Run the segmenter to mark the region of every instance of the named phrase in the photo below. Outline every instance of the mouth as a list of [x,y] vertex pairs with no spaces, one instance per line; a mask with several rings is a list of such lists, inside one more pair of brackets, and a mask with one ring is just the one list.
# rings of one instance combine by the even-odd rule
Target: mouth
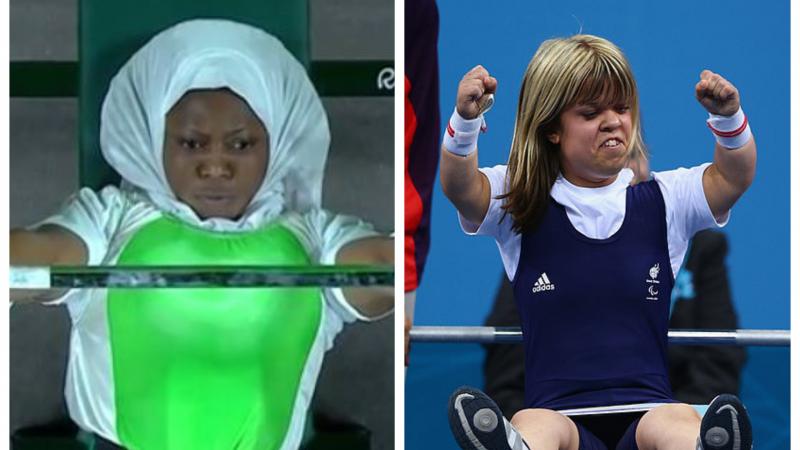
[[619,138],[613,137],[606,140],[598,147],[602,150],[619,150],[624,149],[625,146],[624,141]]
[[230,203],[235,200],[235,196],[231,194],[223,193],[199,193],[194,196],[203,203],[210,205],[225,205]]

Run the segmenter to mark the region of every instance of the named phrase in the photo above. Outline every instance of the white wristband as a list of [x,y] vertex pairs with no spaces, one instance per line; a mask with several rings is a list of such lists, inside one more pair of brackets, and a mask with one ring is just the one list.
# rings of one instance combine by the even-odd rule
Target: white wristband
[[747,118],[740,106],[738,111],[731,116],[722,116],[713,114],[709,114],[708,125],[720,145],[730,150],[737,149],[745,145],[750,139],[752,135]]
[[445,149],[454,154],[462,156],[467,156],[477,149],[477,142],[480,132],[485,129],[485,123],[482,114],[474,119],[465,119],[458,114],[457,110],[455,110],[449,121],[444,134],[443,143]]

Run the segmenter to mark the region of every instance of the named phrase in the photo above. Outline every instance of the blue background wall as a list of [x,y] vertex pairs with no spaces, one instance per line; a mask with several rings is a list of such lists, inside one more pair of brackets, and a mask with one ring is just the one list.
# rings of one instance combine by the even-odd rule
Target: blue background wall
[[[726,228],[731,250],[728,260],[734,297],[742,328],[789,328],[789,2],[702,1],[694,2],[683,0],[669,2],[564,0],[545,2],[487,2],[450,0],[438,3],[441,21],[439,46],[442,120],[446,120],[452,111],[458,81],[473,65],[482,64],[500,81],[495,106],[487,116],[490,131],[480,137],[480,165],[485,166],[506,163],[520,81],[530,58],[544,39],[584,32],[606,37],[621,47],[629,59],[639,85],[645,139],[651,153],[651,168],[656,171],[695,165],[713,159],[713,139],[705,124],[706,113],[694,98],[694,86],[705,67],[730,79],[739,89],[759,147],[757,179],[737,205]],[[455,211],[436,185],[433,203],[432,245],[427,268],[418,294],[416,325],[481,325],[486,316],[502,274],[501,262],[494,242],[487,238],[470,238],[460,233]],[[481,386],[483,352],[478,345],[417,344],[413,348],[406,383],[406,449],[455,449],[446,418],[447,397],[457,387],[464,384]],[[789,448],[789,348],[749,348],[741,395],[753,417],[756,446],[761,450]]]

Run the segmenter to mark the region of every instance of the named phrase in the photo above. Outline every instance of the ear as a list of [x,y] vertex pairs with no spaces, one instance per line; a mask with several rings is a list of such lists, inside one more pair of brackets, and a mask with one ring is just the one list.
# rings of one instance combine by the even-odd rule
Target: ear
[[553,144],[557,144],[556,145],[560,143],[560,133],[556,132],[551,132],[553,133],[548,133],[546,136],[549,141]]

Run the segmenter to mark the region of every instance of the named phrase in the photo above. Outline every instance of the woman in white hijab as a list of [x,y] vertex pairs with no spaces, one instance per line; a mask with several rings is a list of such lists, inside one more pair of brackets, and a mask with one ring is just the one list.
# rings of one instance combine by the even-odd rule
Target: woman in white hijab
[[[392,243],[357,218],[333,215],[320,208],[322,177],[330,139],[323,107],[301,65],[270,35],[253,27],[221,20],[193,20],[163,31],[136,53],[112,80],[101,114],[101,148],[106,159],[123,178],[121,187],[78,191],[58,214],[26,230],[11,231],[11,265],[248,265],[282,265],[352,263],[393,263]],[[344,323],[381,317],[393,307],[391,289],[355,290],[298,288],[290,289],[242,289],[74,290],[60,293],[14,292],[15,298],[67,305],[73,323],[65,393],[70,415],[79,426],[97,435],[101,444],[134,449],[291,449],[299,447],[306,413],[323,357]]]

